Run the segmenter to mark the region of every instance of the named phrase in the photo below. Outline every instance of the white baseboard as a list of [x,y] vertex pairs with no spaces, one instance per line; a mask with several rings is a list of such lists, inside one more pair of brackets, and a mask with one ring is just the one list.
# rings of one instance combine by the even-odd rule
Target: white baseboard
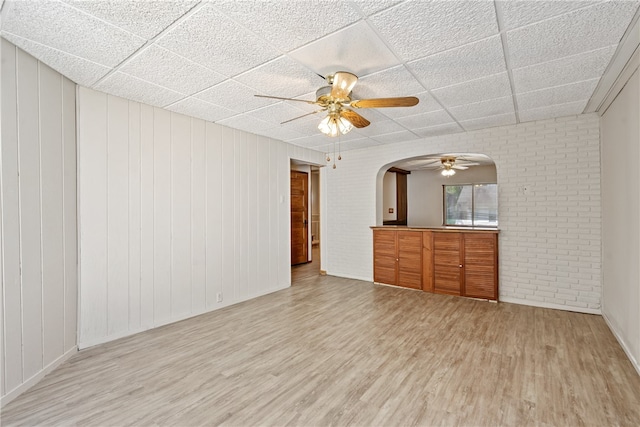
[[9,392],[0,398],[0,407],[3,407],[36,384],[49,373],[59,366],[72,356],[77,353],[78,349],[74,346],[39,372],[14,389]]
[[275,292],[291,287],[290,284],[286,284],[271,288],[236,299],[218,303],[213,307],[198,311],[165,319],[156,320],[153,325],[148,325],[106,336],[90,340],[84,341],[78,343],[78,349],[83,350],[95,346],[140,333],[152,329],[191,318],[220,309],[246,301]]
[[340,273],[326,272],[326,275],[348,279],[363,281],[372,283],[373,281],[372,277],[354,276]]
[[602,314],[601,310],[597,309],[583,308],[543,302],[526,300],[516,298],[504,297],[499,297],[499,302],[512,303],[521,305],[525,305],[543,308],[547,308],[568,311],[587,314],[593,314],[600,315]]
[[629,359],[639,375],[640,375],[640,366],[639,362],[635,358],[628,347],[625,341],[618,332],[613,326],[612,323],[603,312],[602,317],[604,318],[605,322],[621,346],[623,350]]

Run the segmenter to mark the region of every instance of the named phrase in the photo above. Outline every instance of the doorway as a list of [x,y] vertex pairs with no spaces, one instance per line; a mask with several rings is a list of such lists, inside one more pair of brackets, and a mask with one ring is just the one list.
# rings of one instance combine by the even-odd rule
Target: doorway
[[320,200],[320,167],[302,163],[291,160],[291,186],[290,190],[291,210],[291,274],[292,284],[299,280],[320,275],[320,247],[321,241]]
[[308,224],[309,208],[309,178],[308,173],[292,170],[290,176],[291,208],[291,266],[309,262],[308,246],[309,222]]

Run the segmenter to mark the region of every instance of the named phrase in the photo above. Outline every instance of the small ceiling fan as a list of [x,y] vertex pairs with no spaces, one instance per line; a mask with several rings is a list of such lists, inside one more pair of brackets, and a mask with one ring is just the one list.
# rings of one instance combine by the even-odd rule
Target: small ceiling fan
[[353,88],[357,82],[358,77],[350,72],[342,71],[329,75],[324,79],[330,84],[322,87],[316,91],[316,100],[312,101],[297,99],[263,95],[254,95],[258,97],[301,102],[321,106],[319,110],[282,122],[282,124],[307,116],[327,111],[327,116],[318,124],[318,129],[323,133],[332,137],[348,133],[353,127],[363,128],[369,125],[369,121],[352,109],[367,108],[408,107],[418,105],[419,99],[415,97],[405,97],[352,100],[350,96]]
[[465,170],[472,166],[477,166],[481,163],[465,160],[464,158],[453,156],[441,156],[443,157],[427,159],[427,161],[421,165],[420,169],[442,169],[441,174],[446,177],[453,176],[456,172],[456,170]]

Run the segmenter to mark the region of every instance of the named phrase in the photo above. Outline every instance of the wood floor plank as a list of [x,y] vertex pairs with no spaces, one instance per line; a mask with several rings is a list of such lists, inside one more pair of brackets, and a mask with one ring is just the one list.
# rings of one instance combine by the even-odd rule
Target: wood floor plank
[[378,285],[317,274],[317,263],[306,264],[291,288],[193,318],[82,351],[3,409],[0,418],[2,425],[164,426],[335,425],[640,425],[640,379],[601,317],[504,303],[499,304]]

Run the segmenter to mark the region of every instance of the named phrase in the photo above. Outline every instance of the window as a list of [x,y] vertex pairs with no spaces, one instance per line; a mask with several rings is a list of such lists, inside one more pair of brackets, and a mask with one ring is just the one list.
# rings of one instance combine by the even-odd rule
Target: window
[[466,185],[443,185],[444,212],[444,225],[464,226],[487,227],[497,227],[498,223],[497,216],[497,184],[470,184]]

